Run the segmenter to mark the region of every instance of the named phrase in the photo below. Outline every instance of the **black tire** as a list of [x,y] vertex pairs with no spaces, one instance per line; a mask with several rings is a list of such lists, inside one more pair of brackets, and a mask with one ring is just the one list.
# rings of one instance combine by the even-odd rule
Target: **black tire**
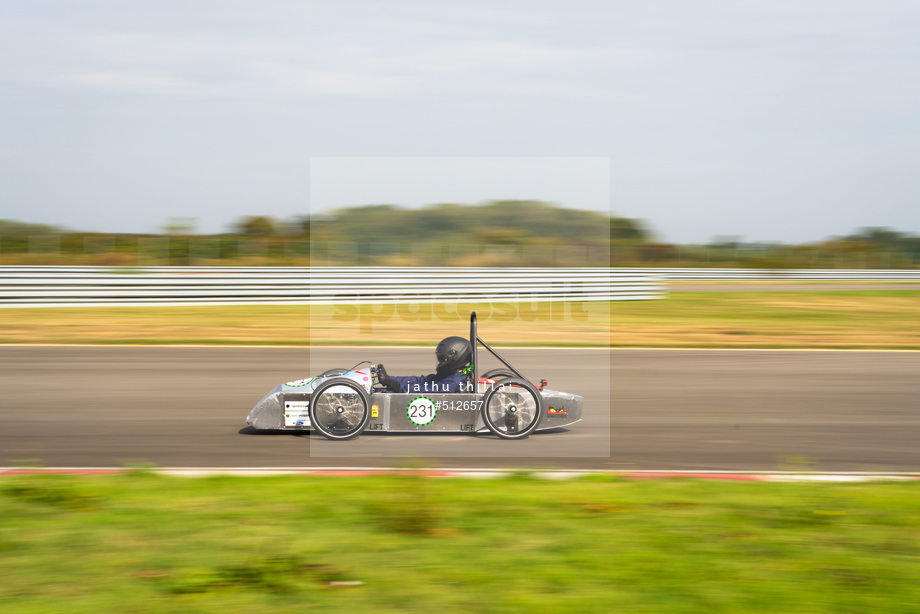
[[[346,440],[357,436],[366,428],[370,415],[369,408],[370,404],[368,394],[361,385],[352,380],[344,378],[334,378],[320,384],[312,394],[309,411],[311,423],[311,428],[331,440]],[[333,387],[348,387],[350,391],[328,391]]]
[[518,376],[514,373],[508,369],[502,368],[496,368],[498,369],[493,369],[479,376],[480,377],[492,379],[497,377],[502,378],[517,378]]
[[543,417],[544,405],[542,396],[534,386],[525,380],[518,378],[505,378],[494,383],[484,395],[481,412],[484,424],[495,435],[503,439],[521,439],[526,437],[538,427]]
[[324,372],[318,377],[325,377],[337,375],[341,375],[347,372],[347,370],[342,368],[337,368],[335,369],[331,369]]

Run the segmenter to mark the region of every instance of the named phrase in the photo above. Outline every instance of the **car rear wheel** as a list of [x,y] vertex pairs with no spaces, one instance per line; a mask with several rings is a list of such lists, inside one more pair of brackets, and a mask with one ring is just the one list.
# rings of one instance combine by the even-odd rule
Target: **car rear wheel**
[[518,378],[506,378],[493,383],[483,397],[482,416],[485,426],[495,435],[504,439],[520,439],[526,437],[538,427],[543,415],[544,407],[542,396],[534,386],[525,380]]
[[496,368],[498,369],[493,369],[479,376],[481,377],[491,379],[498,378],[517,378],[518,376],[511,371],[507,369],[503,368]]
[[311,427],[327,438],[333,440],[346,440],[357,436],[365,429],[369,420],[369,397],[363,387],[356,382],[345,378],[335,378],[320,384],[313,393],[310,404],[310,412]]

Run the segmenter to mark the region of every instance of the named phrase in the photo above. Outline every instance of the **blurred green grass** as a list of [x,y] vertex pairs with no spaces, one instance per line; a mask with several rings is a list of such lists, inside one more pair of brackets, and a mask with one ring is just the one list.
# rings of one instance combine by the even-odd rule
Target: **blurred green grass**
[[852,484],[715,482],[686,479],[644,481],[602,476],[566,481],[539,480],[524,474],[497,480],[431,479],[413,474],[356,478],[290,476],[181,478],[140,471],[108,476],[25,475],[0,478],[0,610],[6,612],[301,612],[305,611],[448,612],[917,612],[920,596],[920,482]]
[[470,310],[479,313],[480,335],[491,344],[507,347],[692,347],[920,349],[920,289],[889,290],[673,293],[663,300],[598,303],[560,303],[430,306],[230,306],[4,309],[0,321],[0,343],[163,345],[331,345],[382,346],[429,345],[432,339],[452,334],[466,334]]

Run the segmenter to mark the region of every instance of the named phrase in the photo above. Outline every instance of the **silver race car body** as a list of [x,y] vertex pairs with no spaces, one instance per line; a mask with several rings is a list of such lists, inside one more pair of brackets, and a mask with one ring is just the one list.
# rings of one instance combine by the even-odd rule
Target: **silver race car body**
[[[522,438],[534,432],[572,425],[582,419],[583,396],[547,389],[544,379],[538,387],[527,379],[476,335],[476,317],[474,312],[471,316],[471,344],[474,348],[473,363],[465,392],[452,393],[420,391],[409,393],[388,392],[377,383],[376,367],[357,365],[350,369],[334,369],[315,377],[281,384],[268,393],[249,413],[246,422],[252,429],[292,431],[317,430],[329,439],[350,439],[365,431],[402,433],[417,432],[445,432],[472,433],[487,430],[504,439]],[[476,376],[477,346],[483,346],[509,368],[487,372],[481,377]]]

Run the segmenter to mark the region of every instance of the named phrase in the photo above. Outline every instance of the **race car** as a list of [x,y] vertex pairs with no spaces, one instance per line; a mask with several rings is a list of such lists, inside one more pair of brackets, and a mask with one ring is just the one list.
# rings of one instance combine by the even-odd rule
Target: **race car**
[[[253,408],[245,420],[256,431],[315,431],[332,440],[348,440],[365,432],[440,432],[475,433],[488,431],[503,439],[521,439],[535,432],[569,426],[582,419],[583,396],[547,389],[546,379],[535,385],[478,336],[476,314],[472,311],[470,321],[470,341],[472,360],[464,393],[425,392],[401,393],[387,391],[378,381],[376,365],[364,361],[349,369],[331,369],[317,376],[278,385]],[[505,366],[477,376],[478,348],[483,347]]]

